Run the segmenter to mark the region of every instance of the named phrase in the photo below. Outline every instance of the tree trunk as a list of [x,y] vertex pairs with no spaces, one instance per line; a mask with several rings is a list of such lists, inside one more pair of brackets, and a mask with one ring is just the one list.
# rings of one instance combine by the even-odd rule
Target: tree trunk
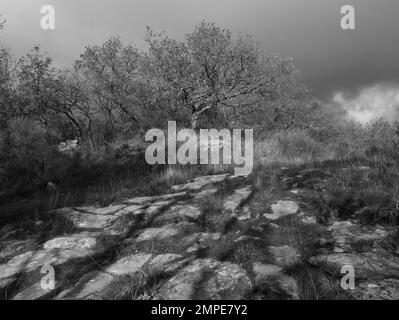
[[198,130],[199,124],[199,114],[195,112],[194,112],[191,117],[191,128],[194,130]]

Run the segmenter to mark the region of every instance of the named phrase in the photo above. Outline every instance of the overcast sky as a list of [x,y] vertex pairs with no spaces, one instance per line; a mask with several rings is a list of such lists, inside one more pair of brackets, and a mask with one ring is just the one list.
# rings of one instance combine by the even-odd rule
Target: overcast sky
[[[365,101],[375,100],[377,94],[381,95],[380,104],[390,103],[390,108],[396,109],[399,105],[399,0],[212,0],[0,0],[0,12],[7,20],[6,28],[0,34],[0,41],[10,47],[17,56],[24,54],[36,44],[40,44],[43,49],[52,56],[57,66],[69,66],[82,52],[85,45],[102,43],[111,36],[118,35],[127,42],[133,42],[139,47],[143,47],[143,40],[147,24],[157,31],[165,30],[169,36],[180,39],[202,20],[210,20],[237,33],[250,34],[272,55],[279,54],[284,57],[292,57],[300,70],[304,81],[314,94],[325,100],[330,99],[347,107],[354,108],[361,101],[363,109]],[[356,10],[356,31],[345,31],[340,28],[340,7],[346,4],[352,4]],[[46,4],[54,5],[56,18],[56,29],[52,31],[43,31],[40,26],[40,7]],[[372,99],[364,99],[371,92]]]

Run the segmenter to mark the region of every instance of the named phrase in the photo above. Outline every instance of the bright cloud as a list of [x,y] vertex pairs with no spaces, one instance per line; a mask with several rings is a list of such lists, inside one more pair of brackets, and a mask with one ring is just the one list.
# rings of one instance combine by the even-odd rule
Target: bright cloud
[[347,98],[343,92],[338,92],[334,94],[333,99],[334,102],[339,105],[347,112],[348,116],[358,121],[363,123],[383,118],[391,122],[399,119],[399,86],[383,84],[377,84],[370,87],[364,88],[360,91],[358,95],[352,98]]

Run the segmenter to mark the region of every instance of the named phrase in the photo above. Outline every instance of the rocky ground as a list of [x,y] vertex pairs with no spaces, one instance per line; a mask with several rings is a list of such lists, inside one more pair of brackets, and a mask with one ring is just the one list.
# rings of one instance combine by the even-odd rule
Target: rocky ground
[[[69,232],[44,240],[20,236],[21,232],[7,225],[0,232],[0,287],[2,298],[9,299],[399,299],[399,252],[396,246],[397,230],[386,225],[364,224],[354,215],[344,221],[322,205],[315,205],[314,199],[325,197],[328,181],[334,178],[330,173],[316,169],[293,170],[280,167],[275,174],[277,188],[266,188],[258,183],[256,177],[236,176],[225,174],[198,177],[184,184],[173,186],[171,193],[155,196],[133,198],[105,207],[82,207],[58,209],[48,213],[56,222],[71,225]],[[340,284],[342,276],[341,268],[346,265],[352,266],[355,272],[355,289],[344,290]],[[43,266],[55,267],[55,289],[42,289]]]

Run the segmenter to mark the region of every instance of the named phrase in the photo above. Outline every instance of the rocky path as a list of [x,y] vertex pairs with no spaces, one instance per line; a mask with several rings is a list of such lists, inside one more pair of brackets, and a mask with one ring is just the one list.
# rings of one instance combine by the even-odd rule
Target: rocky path
[[[309,299],[308,291],[312,292],[311,298],[329,298],[333,294],[356,299],[399,299],[399,253],[388,246],[396,230],[381,226],[364,226],[354,219],[341,221],[331,214],[327,217],[309,204],[309,195],[323,193],[323,185],[330,176],[310,170],[293,173],[283,169],[279,178],[282,186],[278,192],[256,190],[250,177],[224,174],[199,177],[185,184],[173,186],[172,193],[157,196],[132,198],[107,207],[83,207],[58,209],[47,214],[72,223],[74,232],[48,240],[38,246],[27,241],[7,240],[0,244],[1,248],[0,285],[3,298],[12,299],[280,299]],[[354,291],[340,288],[341,268],[348,265],[354,267],[356,283]],[[43,266],[53,266],[56,281],[53,289],[43,289]]]
[[[72,222],[77,232],[58,237],[45,242],[40,247],[16,255],[0,266],[0,285],[4,292],[18,292],[11,298],[18,299],[38,299],[42,298],[73,299],[102,298],[108,289],[115,288],[124,276],[131,277],[131,282],[138,278],[146,282],[148,277],[163,273],[159,277],[170,278],[149,295],[148,291],[135,293],[135,298],[174,299],[191,299],[194,295],[206,298],[243,298],[251,289],[251,281],[239,265],[207,258],[197,259],[196,252],[206,243],[219,241],[221,233],[202,232],[198,222],[201,216],[201,205],[205,199],[218,192],[218,185],[227,183],[238,186],[223,201],[224,210],[232,216],[238,212],[241,204],[252,195],[252,187],[245,184],[245,177],[224,175],[200,176],[187,184],[173,186],[173,193],[149,197],[139,197],[127,200],[122,203],[105,207],[91,207],[63,208],[47,213]],[[53,290],[44,290],[41,285],[43,275],[39,272],[43,266],[54,266],[56,279],[62,277]],[[12,242],[8,242],[8,247],[12,246]],[[25,280],[28,284],[21,285]],[[18,287],[23,288],[20,292]]]
[[[314,206],[314,199],[323,199],[327,203],[330,196],[328,186],[335,183],[335,176],[326,170],[314,169],[308,169],[297,172],[291,172],[287,169],[282,171],[280,178],[283,182],[282,191],[279,195],[283,199],[271,205],[272,212],[262,215],[270,221],[280,221],[279,229],[290,226],[292,234],[300,234],[291,246],[284,246],[271,250],[284,259],[288,257],[290,261],[300,260],[303,267],[312,273],[310,285],[314,291],[320,291],[311,297],[321,298],[324,293],[325,298],[360,299],[399,299],[399,269],[398,230],[396,226],[373,224],[364,224],[361,219],[361,210],[352,213],[350,218],[344,220],[339,218],[336,212],[322,205]],[[348,282],[344,279],[344,287],[340,284],[343,277],[348,274],[348,268],[354,272],[354,289],[345,287]],[[366,166],[360,170],[369,170]]]

